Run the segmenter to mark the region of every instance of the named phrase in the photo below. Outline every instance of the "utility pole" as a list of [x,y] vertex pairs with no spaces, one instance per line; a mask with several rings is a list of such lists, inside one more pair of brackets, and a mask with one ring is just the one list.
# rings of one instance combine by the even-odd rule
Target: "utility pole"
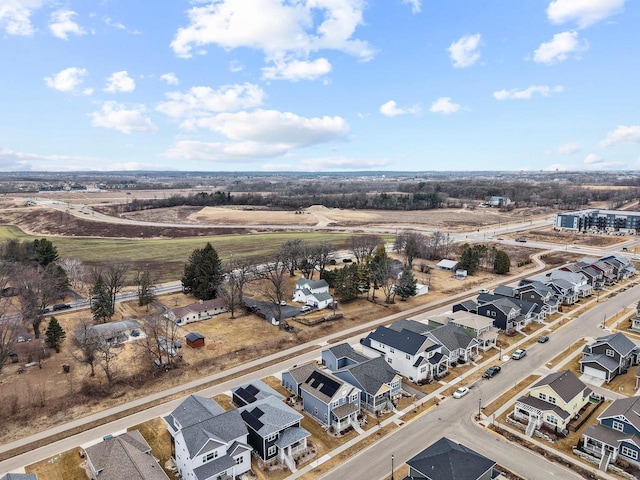
[[389,480],[394,480],[394,456],[392,453],[391,458],[391,479]]

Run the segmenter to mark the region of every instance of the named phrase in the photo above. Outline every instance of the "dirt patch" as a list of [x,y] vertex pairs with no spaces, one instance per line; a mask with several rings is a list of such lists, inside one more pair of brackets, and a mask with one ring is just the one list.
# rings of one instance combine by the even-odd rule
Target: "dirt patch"
[[204,207],[199,211],[190,215],[189,220],[199,223],[216,223],[236,225],[315,225],[319,222],[314,215],[292,211],[288,211],[270,210],[266,208],[250,207]]
[[559,244],[592,246],[605,247],[621,243],[629,240],[629,237],[621,236],[612,236],[604,234],[598,234],[580,233],[569,231],[557,231],[552,228],[545,228],[537,230],[530,230],[526,232],[526,238],[531,241],[544,242]]

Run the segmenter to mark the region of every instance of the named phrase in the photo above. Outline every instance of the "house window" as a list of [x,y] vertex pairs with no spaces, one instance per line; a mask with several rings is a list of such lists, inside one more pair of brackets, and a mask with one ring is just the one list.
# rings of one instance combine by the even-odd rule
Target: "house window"
[[639,459],[638,458],[638,453],[637,451],[630,448],[625,445],[622,445],[620,450],[620,454],[626,457],[635,460]]
[[556,417],[555,417],[551,415],[547,415],[546,420],[546,422],[553,425],[557,425],[558,421],[557,421]]
[[548,397],[548,402],[555,405],[556,403],[556,398],[551,396]]
[[410,360],[411,359],[411,355],[407,354],[406,355],[406,359]]
[[606,349],[606,356],[610,357],[614,357],[615,355],[615,351],[612,349]]
[[617,431],[622,432],[624,431],[624,425],[622,422],[616,421],[614,420],[612,423],[612,428]]
[[387,362],[390,364],[392,364],[392,359],[391,358],[387,358]]
[[539,393],[538,398],[541,400],[546,401],[547,395],[543,393]]
[[325,412],[324,417],[324,422],[327,423],[328,423],[328,416]]
[[244,457],[242,456],[235,458],[235,464],[238,465],[244,463]]
[[495,317],[496,316],[496,312],[495,311],[491,311],[490,313],[492,317]]
[[425,366],[424,366],[420,368],[420,373],[422,373],[426,372],[427,367]]
[[275,455],[277,451],[277,447],[274,445],[269,447],[267,452],[267,456],[271,457],[271,456]]
[[357,401],[358,395],[359,394],[355,393],[351,395],[351,403],[353,403]]
[[390,347],[390,353],[394,353],[395,350],[393,350],[395,349]]
[[265,438],[265,441],[269,442],[273,441],[277,438],[278,434],[276,433],[270,435]]
[[316,407],[314,407],[314,416],[317,416],[318,414],[318,408]]
[[379,347],[383,349],[386,348],[384,347],[386,346],[381,343],[379,343]]
[[209,462],[210,461],[218,457],[218,452],[216,451],[212,452],[211,452],[203,456],[203,463]]
[[332,407],[334,407],[334,408],[339,406],[339,400],[337,400],[332,403]]

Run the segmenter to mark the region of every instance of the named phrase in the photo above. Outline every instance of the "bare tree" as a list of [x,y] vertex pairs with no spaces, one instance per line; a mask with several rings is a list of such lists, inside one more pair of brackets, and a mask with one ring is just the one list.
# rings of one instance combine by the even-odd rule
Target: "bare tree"
[[255,267],[253,263],[250,259],[245,258],[241,259],[230,259],[227,265],[228,273],[225,280],[221,294],[227,303],[227,307],[230,311],[233,317],[237,307],[242,307],[244,300],[244,290],[247,285],[256,279]]
[[397,237],[395,246],[397,251],[405,256],[405,267],[412,268],[414,259],[421,256],[424,252],[427,241],[423,235],[415,232],[407,232]]
[[317,269],[321,274],[333,256],[334,252],[333,246],[328,242],[322,242],[320,243],[316,243],[311,245],[306,248],[306,259],[311,269],[307,278],[313,279],[313,274]]
[[179,345],[178,339],[179,335],[179,327],[175,322],[160,314],[141,320],[141,329],[144,333],[144,337],[136,342],[136,346],[144,349],[151,361],[160,367],[165,367],[170,368],[174,366],[175,361],[178,356],[177,349]]
[[13,352],[13,348],[18,338],[20,332],[24,328],[20,318],[16,316],[12,316],[10,317],[5,315],[7,302],[6,298],[2,298],[0,308],[0,373],[5,363],[10,357]]
[[138,298],[138,306],[146,306],[148,312],[148,306],[154,301],[155,297],[154,289],[155,285],[155,281],[151,272],[147,265],[142,270],[137,272],[136,279]]
[[351,237],[351,250],[355,258],[357,263],[362,263],[366,257],[370,257],[378,246],[383,243],[382,239],[376,235],[355,235]]
[[108,265],[103,273],[103,277],[111,298],[112,303],[115,307],[117,294],[120,292],[125,285],[126,276],[130,269],[130,265],[123,262],[108,263]]
[[93,325],[91,319],[82,319],[74,333],[73,338],[73,344],[75,348],[71,352],[71,353],[75,360],[90,367],[90,375],[91,377],[95,376],[95,367],[98,360],[97,353],[99,344],[102,340],[101,338],[93,334],[90,327]]
[[259,279],[258,289],[267,300],[272,303],[275,309],[275,317],[280,323],[280,328],[284,328],[287,323],[282,321],[282,308],[280,304],[284,302],[285,294],[285,290],[287,283],[287,268],[284,262],[278,258],[274,261],[266,264],[257,269],[255,274],[257,279]]
[[58,261],[58,263],[65,271],[72,288],[76,289],[87,279],[88,271],[86,267],[78,257],[70,257]]
[[117,379],[118,371],[116,360],[119,354],[119,350],[121,346],[105,339],[101,339],[101,341],[96,342],[96,351],[95,351],[97,363],[103,371],[107,380],[109,390],[112,390]]
[[300,264],[304,257],[304,244],[301,238],[295,238],[284,242],[281,247],[278,255],[286,269],[289,271],[289,275],[293,277]]

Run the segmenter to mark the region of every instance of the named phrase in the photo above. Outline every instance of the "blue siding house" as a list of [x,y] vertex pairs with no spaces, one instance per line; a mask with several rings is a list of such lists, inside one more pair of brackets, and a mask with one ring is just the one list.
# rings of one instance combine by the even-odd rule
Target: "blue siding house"
[[339,369],[367,361],[369,358],[356,352],[348,343],[341,343],[322,351],[322,362],[327,368],[333,372]]
[[635,465],[640,467],[640,396],[615,400],[598,418],[599,424],[589,426],[583,434],[584,444],[584,450],[601,459],[600,467],[606,471],[606,466],[617,459],[623,459]]

